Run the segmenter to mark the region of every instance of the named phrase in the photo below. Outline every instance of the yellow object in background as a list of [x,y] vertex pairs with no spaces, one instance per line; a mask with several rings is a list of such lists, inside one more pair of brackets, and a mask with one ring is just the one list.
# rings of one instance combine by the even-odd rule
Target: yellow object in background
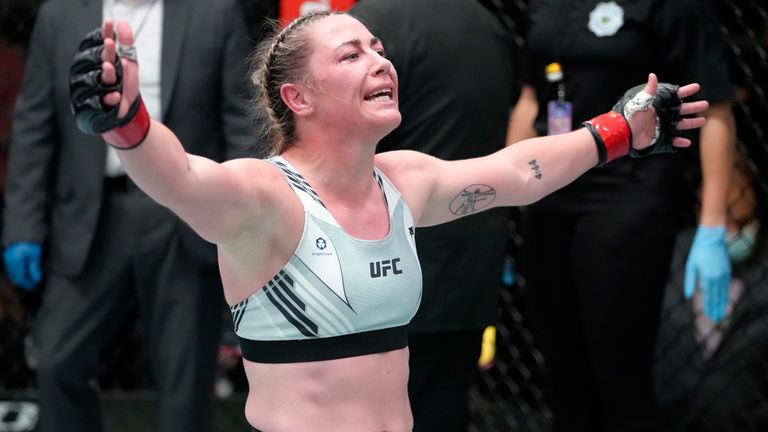
[[488,326],[484,331],[482,338],[481,353],[478,362],[479,367],[484,370],[490,369],[493,365],[495,357],[496,345],[496,330],[495,326]]
[[548,82],[557,82],[563,80],[563,73],[561,65],[556,62],[548,64],[545,68],[545,75]]

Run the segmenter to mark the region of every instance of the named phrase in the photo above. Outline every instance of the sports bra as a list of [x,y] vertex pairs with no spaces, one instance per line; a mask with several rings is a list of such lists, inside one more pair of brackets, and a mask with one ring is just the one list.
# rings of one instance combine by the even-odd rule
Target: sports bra
[[288,263],[262,288],[245,300],[231,307],[235,332],[238,336],[244,358],[259,363],[280,363],[327,360],[395,350],[407,346],[407,326],[419,307],[422,291],[422,277],[415,244],[413,218],[403,198],[387,178],[376,167],[373,174],[382,192],[388,210],[390,230],[382,240],[361,240],[347,234],[335,220],[311,186],[284,158],[278,156],[269,160],[284,172],[291,187],[301,200],[305,211],[304,226],[300,241]]

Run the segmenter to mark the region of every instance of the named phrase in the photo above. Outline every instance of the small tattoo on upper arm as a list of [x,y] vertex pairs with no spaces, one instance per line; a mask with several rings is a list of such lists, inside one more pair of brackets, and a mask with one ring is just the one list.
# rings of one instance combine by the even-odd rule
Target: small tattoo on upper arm
[[534,172],[534,177],[537,179],[541,179],[543,176],[542,172],[540,167],[535,159],[532,160],[527,163],[531,166],[531,168]]
[[459,216],[471,214],[484,208],[494,201],[496,197],[496,190],[490,186],[479,184],[474,184],[464,188],[450,203],[449,209],[452,214]]

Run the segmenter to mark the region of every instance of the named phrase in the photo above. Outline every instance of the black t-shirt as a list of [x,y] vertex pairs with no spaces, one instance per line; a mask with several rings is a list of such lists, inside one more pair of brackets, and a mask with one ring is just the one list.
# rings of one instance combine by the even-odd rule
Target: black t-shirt
[[[547,103],[557,99],[557,84],[547,82],[544,66],[552,62],[559,62],[562,66],[566,100],[573,103],[573,129],[577,129],[582,122],[609,110],[627,89],[647,81],[648,73],[655,72],[661,82],[680,84],[699,82],[703,87],[696,97],[707,99],[712,103],[730,99],[732,95],[732,84],[729,76],[728,57],[717,19],[708,0],[530,0],[527,27],[526,64],[524,81],[536,88],[539,107],[535,128],[541,136],[547,134]],[[604,167],[594,169],[557,194],[564,194],[581,184],[588,184],[594,178],[617,173],[642,172],[656,184],[684,188],[681,175],[685,166],[694,170],[697,151],[695,146],[693,150],[681,151],[675,158],[664,155],[637,159],[623,158]],[[685,133],[695,139],[695,134]]]
[[557,85],[546,81],[544,67],[551,62],[559,62],[563,68],[566,99],[574,104],[573,127],[577,128],[580,123],[609,110],[625,91],[631,87],[646,82],[648,73],[655,72],[660,81],[678,84],[697,82],[703,85],[698,97],[708,99],[711,103],[729,99],[732,94],[727,57],[718,23],[708,0],[631,0],[597,1],[532,0],[530,4],[529,27],[527,35],[527,51],[529,63],[525,80],[536,88],[540,106],[536,127],[540,134],[546,134],[546,103],[557,98]]
[[[448,160],[462,159],[490,154],[504,147],[509,111],[515,100],[516,86],[513,63],[514,45],[499,20],[474,0],[362,0],[350,10],[380,39],[399,76],[399,102],[403,120],[399,128],[381,141],[377,150],[414,149]],[[424,278],[424,294],[419,312],[412,322],[411,329],[417,331],[443,331],[481,328],[493,322],[507,236],[508,209],[495,209],[446,224],[417,230],[416,240]]]

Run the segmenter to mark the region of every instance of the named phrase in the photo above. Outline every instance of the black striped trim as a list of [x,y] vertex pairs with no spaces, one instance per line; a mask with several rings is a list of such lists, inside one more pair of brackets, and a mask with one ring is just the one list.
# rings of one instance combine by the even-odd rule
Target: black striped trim
[[385,204],[385,205],[389,213],[389,205],[382,178],[379,174],[374,171],[373,175],[376,180],[377,181],[381,191]]
[[283,171],[291,185],[300,190],[306,193],[322,206],[327,208],[318,195],[307,181],[298,173],[293,171],[286,165],[280,161],[274,160],[273,162]]
[[260,341],[239,337],[240,345],[244,358],[253,362],[262,363],[287,363],[330,360],[390,351],[403,348],[408,345],[407,336],[407,326],[400,326],[391,328],[331,337],[294,340]]
[[237,332],[240,324],[247,308],[247,305],[250,300],[250,296],[249,298],[232,306],[230,309],[232,314],[233,320],[234,331]]
[[306,337],[316,337],[319,329],[317,324],[314,322],[305,314],[306,306],[292,290],[293,286],[293,280],[282,270],[263,288],[268,299],[294,327]]

